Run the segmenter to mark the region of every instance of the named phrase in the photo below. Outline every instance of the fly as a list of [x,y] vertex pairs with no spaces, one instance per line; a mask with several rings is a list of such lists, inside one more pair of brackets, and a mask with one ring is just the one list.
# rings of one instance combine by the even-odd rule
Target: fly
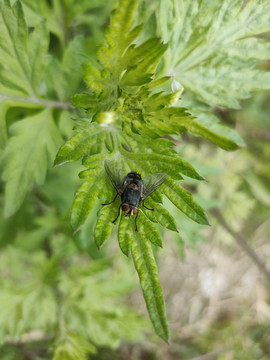
[[156,173],[146,177],[142,179],[140,174],[136,172],[130,172],[125,176],[123,172],[114,169],[114,171],[110,161],[105,161],[105,169],[113,185],[117,192],[114,198],[111,202],[103,204],[103,206],[108,205],[114,203],[118,195],[121,197],[121,204],[119,208],[118,214],[116,218],[113,222],[114,224],[116,222],[120,214],[120,209],[124,212],[125,216],[129,216],[136,215],[135,220],[135,231],[138,231],[137,226],[137,220],[139,212],[138,208],[141,201],[142,201],[144,207],[149,210],[154,211],[154,209],[147,208],[144,204],[145,199],[159,187],[162,185],[166,178],[166,174],[162,173]]

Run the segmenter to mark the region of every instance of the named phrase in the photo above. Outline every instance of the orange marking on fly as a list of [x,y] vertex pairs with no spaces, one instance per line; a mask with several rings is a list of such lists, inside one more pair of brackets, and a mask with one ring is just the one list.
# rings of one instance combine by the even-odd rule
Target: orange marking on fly
[[137,185],[133,183],[129,185],[128,188],[133,189],[139,190],[137,189],[139,189]]

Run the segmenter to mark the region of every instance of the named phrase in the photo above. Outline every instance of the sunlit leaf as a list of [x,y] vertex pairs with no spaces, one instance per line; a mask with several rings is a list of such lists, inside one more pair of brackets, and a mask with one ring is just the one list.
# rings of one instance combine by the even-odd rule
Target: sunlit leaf
[[202,208],[196,203],[191,194],[180,185],[180,184],[168,177],[163,185],[163,192],[168,198],[175,206],[189,217],[196,222],[200,224],[207,225],[209,224],[206,216]]
[[3,178],[6,182],[5,197],[5,214],[8,216],[15,212],[21,204],[26,194],[32,187],[34,183],[42,184],[45,179],[48,164],[52,164],[53,159],[61,142],[61,137],[53,119],[51,109],[45,109],[32,116],[26,118],[15,123],[10,129],[12,135],[3,153],[3,164],[5,169],[3,173]]
[[157,333],[163,340],[167,342],[169,337],[168,330],[164,301],[159,281],[157,269],[151,246],[144,232],[145,223],[143,221],[138,223],[138,232],[132,237],[131,248],[133,259],[140,281],[149,314],[154,327]]
[[[165,0],[159,0],[160,6],[157,15],[158,25],[158,32],[169,44],[169,48],[166,54],[166,61],[162,70],[162,74],[172,74],[184,87],[209,104],[214,104],[232,108],[239,108],[239,103],[237,99],[244,99],[251,96],[251,92],[260,89],[270,89],[269,73],[255,69],[256,59],[269,59],[269,43],[264,40],[253,37],[270,30],[269,19],[270,6],[269,1],[265,0],[257,2],[253,1],[244,2],[240,0],[227,0],[220,2],[194,0],[191,4],[188,0],[177,2],[169,2]],[[164,17],[164,11],[170,15]]]

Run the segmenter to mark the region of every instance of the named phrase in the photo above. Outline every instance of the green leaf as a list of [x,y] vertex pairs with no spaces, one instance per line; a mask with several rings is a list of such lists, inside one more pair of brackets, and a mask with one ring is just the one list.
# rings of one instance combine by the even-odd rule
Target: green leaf
[[173,216],[161,205],[154,201],[149,197],[145,200],[145,204],[147,207],[155,209],[155,211],[150,211],[142,207],[142,209],[145,214],[152,222],[156,222],[170,230],[175,231],[177,232],[177,228]]
[[7,131],[6,123],[5,118],[6,120],[6,114],[8,110],[10,105],[8,100],[6,100],[0,102],[0,155],[4,148],[8,136]]
[[127,70],[122,77],[120,82],[121,86],[135,86],[142,85],[146,83],[150,82],[152,76],[159,62],[160,58],[167,49],[167,45],[163,45],[159,39],[152,38],[137,47],[133,46],[129,47],[122,61],[125,66]]
[[27,117],[11,126],[10,131],[12,135],[2,155],[2,159],[4,167],[3,178],[6,182],[5,195],[5,216],[9,216],[15,212],[21,204],[26,194],[32,187],[34,183],[42,184],[45,179],[47,168],[52,162],[56,152],[61,142],[61,137],[54,122],[51,109],[45,109],[35,115]]
[[89,353],[96,353],[96,348],[91,344],[83,337],[79,335],[70,332],[66,332],[59,340],[55,348],[54,353],[53,360],[89,360]]
[[71,223],[72,227],[75,232],[79,230],[85,222],[92,210],[95,204],[97,198],[101,196],[103,189],[105,186],[105,180],[104,178],[105,172],[104,168],[99,168],[93,169],[86,170],[80,173],[80,177],[85,180],[76,192],[74,200],[72,207],[71,218]]
[[241,137],[235,130],[223,125],[218,122],[218,118],[212,114],[207,114],[201,113],[198,118],[191,122],[192,123],[186,127],[189,131],[199,135],[211,141],[220,147],[226,150],[234,150],[245,145],[244,141]]
[[[270,5],[268,0],[256,1],[247,1],[244,7],[242,0],[225,0],[221,3],[209,1],[202,1],[196,0],[191,3],[187,0],[179,2],[168,2],[164,0],[160,0],[160,5],[157,15],[159,35],[169,43],[169,47],[161,74],[172,74],[184,87],[209,104],[214,104],[234,108],[239,108],[239,103],[237,99],[244,99],[250,97],[252,91],[270,88],[270,73],[255,69],[256,59],[269,59],[269,43],[261,39],[255,38],[258,34],[270,31],[269,19]],[[165,8],[169,16],[164,17]]]
[[120,64],[122,55],[131,42],[136,38],[138,34],[138,30],[141,30],[141,28],[135,28],[132,32],[132,27],[134,22],[135,14],[139,1],[137,0],[132,1],[128,0],[120,0],[118,9],[112,15],[111,19],[111,23],[107,30],[105,34],[106,43],[102,44],[98,49],[98,56],[104,65],[119,77],[121,70],[117,68]]
[[174,205],[181,211],[197,223],[205,225],[209,225],[207,218],[203,210],[195,201],[189,192],[183,188],[174,180],[169,177],[167,177],[163,185],[163,192]]
[[118,200],[115,205],[116,206],[111,206],[109,205],[105,206],[100,210],[99,215],[97,222],[95,226],[94,233],[95,242],[98,248],[100,248],[105,241],[107,240],[111,233],[113,227],[113,223],[112,223],[116,218],[118,214],[118,210],[120,205]]
[[[94,0],[90,1],[86,0],[74,1],[66,1],[62,3],[55,1],[49,3],[45,0],[34,1],[30,0],[23,0],[23,4],[27,21],[30,26],[34,27],[44,19],[46,19],[50,32],[57,37],[63,49],[70,37],[79,32],[90,31],[94,41],[101,38],[101,32],[99,28],[104,25],[115,2],[109,2],[106,0]],[[70,29],[72,29],[72,34],[68,34]],[[94,10],[95,16],[92,15]]]
[[68,45],[64,52],[62,61],[61,62],[56,58],[51,56],[50,60],[45,72],[44,76],[47,87],[47,92],[52,96],[62,101],[67,101],[74,93],[78,88],[82,79],[82,63],[87,59],[83,52],[84,38],[81,36],[76,36]]
[[139,168],[143,168],[145,166],[141,165],[147,163],[151,166],[152,172],[164,172],[170,175],[174,176],[180,172],[182,174],[198,180],[204,180],[194,169],[189,163],[177,156],[169,155],[171,156],[152,153],[137,153],[125,152],[126,159],[131,159],[134,165],[136,164]]
[[145,233],[146,227],[145,223],[142,221],[138,223],[138,232],[134,233],[131,243],[131,249],[135,267],[137,271],[150,318],[157,333],[164,341],[168,342],[169,335],[167,322],[164,301],[161,287],[159,281],[156,263],[154,257],[151,246]]
[[127,256],[129,255],[131,248],[131,244],[133,236],[132,224],[131,223],[132,220],[128,217],[124,216],[122,212],[118,231],[118,240],[119,246],[122,252]]
[[13,7],[11,7],[9,0],[4,0],[1,4],[0,27],[0,58],[3,60],[0,68],[0,91],[10,95],[35,97],[39,87],[42,74],[47,61],[46,57],[49,41],[49,35],[44,22],[37,26],[28,39],[28,32],[24,17],[23,10],[20,2],[17,1]]
[[177,113],[172,114],[170,121],[172,122],[174,127],[179,127],[179,130],[183,129],[183,128],[194,134],[199,135],[210,141],[214,143],[220,147],[226,150],[235,150],[242,146],[246,145],[245,144],[242,138],[232,129],[219,123],[218,121],[219,119],[214,115],[210,113],[206,113],[200,112],[195,108],[194,115],[198,114],[198,118],[188,119],[179,119]]
[[[138,232],[140,228],[142,233],[143,232],[144,233],[143,236],[149,240],[153,245],[157,246],[162,247],[162,242],[161,237],[158,231],[149,219],[145,216],[144,212],[140,212],[137,221],[141,223],[143,225],[138,226]],[[152,210],[147,210],[150,211]]]
[[72,137],[60,148],[58,152],[55,160],[54,165],[61,165],[67,162],[76,161],[82,157],[91,154],[100,153],[103,147],[104,139],[108,132],[108,129],[92,123],[90,128],[88,125],[85,129],[81,129]]

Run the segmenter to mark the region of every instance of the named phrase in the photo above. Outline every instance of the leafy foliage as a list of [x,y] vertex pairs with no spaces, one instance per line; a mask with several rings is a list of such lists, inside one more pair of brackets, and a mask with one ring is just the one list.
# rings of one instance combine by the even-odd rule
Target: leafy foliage
[[[20,206],[26,194],[32,187],[35,182],[42,184],[45,179],[47,169],[51,164],[56,152],[62,141],[57,123],[61,125],[59,119],[70,106],[66,101],[79,85],[81,77],[81,72],[79,65],[83,56],[75,54],[81,52],[83,39],[78,38],[71,42],[64,55],[61,64],[57,59],[47,56],[49,41],[49,34],[44,22],[40,23],[30,35],[25,22],[21,3],[17,1],[12,8],[9,1],[5,0],[1,3],[0,26],[0,56],[3,60],[0,72],[0,77],[1,121],[1,148],[5,147],[2,157],[4,169],[3,177],[6,182],[5,215],[8,216],[14,213]],[[22,120],[13,124],[7,131],[8,112],[15,111],[15,120]],[[62,135],[66,134],[62,125]],[[55,112],[58,107],[62,113]],[[7,139],[8,130],[11,137]],[[50,100],[52,95],[55,100]]]
[[[3,0],[1,4],[0,25],[0,137],[2,174],[5,182],[5,216],[11,216],[20,208],[28,192],[33,188],[36,209],[24,214],[22,222],[51,203],[42,185],[58,149],[54,164],[59,165],[81,159],[85,169],[78,174],[82,181],[75,194],[71,214],[71,224],[75,234],[89,221],[94,233],[89,235],[99,248],[104,244],[113,230],[112,220],[117,216],[120,199],[112,205],[101,209],[101,201],[112,200],[115,192],[104,170],[104,161],[109,159],[119,171],[137,171],[144,177],[159,171],[168,174],[165,183],[146,200],[146,205],[155,208],[155,212],[139,208],[138,232],[135,232],[133,219],[127,219],[121,214],[118,230],[119,247],[125,255],[132,254],[152,323],[158,335],[167,342],[169,337],[164,302],[151,245],[162,247],[161,235],[154,224],[159,224],[175,233],[179,243],[183,240],[178,233],[178,223],[163,202],[163,195],[179,210],[198,224],[207,225],[208,221],[203,209],[179,182],[185,177],[199,181],[204,179],[192,166],[175,151],[172,139],[186,132],[204,137],[225,150],[234,150],[244,145],[242,139],[232,130],[218,123],[218,117],[212,112],[211,105],[239,108],[238,99],[248,98],[253,90],[269,88],[269,74],[255,67],[256,61],[269,58],[269,42],[253,37],[269,29],[269,3],[265,0],[259,2],[249,1],[243,8],[241,0],[224,0],[221,5],[211,1],[157,1],[158,9],[149,17],[148,26],[157,24],[156,32],[160,37],[147,36],[146,27],[138,23],[140,1],[121,0],[116,11],[112,13],[110,24],[104,31],[104,38],[93,56],[93,43],[80,36],[72,36],[89,25],[88,31],[97,29],[92,38],[94,43],[101,38],[98,16],[90,17],[93,9],[104,14],[100,21],[105,21],[111,2],[84,1],[50,2],[43,0],[35,3],[23,0],[26,16],[32,29],[27,27],[21,2],[16,2],[12,7],[9,0]],[[7,328],[3,326],[3,334],[20,335],[34,326],[42,329],[55,328],[58,321],[55,288],[66,296],[68,302],[63,304],[65,323],[76,329],[75,333],[58,323],[61,334],[56,345],[55,358],[83,358],[95,349],[88,342],[89,337],[95,344],[117,343],[121,334],[129,331],[122,326],[122,320],[132,321],[131,313],[125,310],[117,312],[107,304],[100,308],[96,304],[102,304],[101,297],[93,298],[92,311],[87,312],[92,293],[86,293],[93,285],[72,262],[63,267],[58,257],[38,252],[33,256],[34,268],[40,261],[44,266],[15,299],[16,303],[10,303],[10,317],[3,316],[3,323],[9,323]],[[52,212],[39,220],[47,226],[41,231],[35,229],[20,235],[24,239],[29,239],[29,248],[37,236],[45,245],[53,230],[62,231],[63,217],[57,225],[52,219],[59,213]],[[37,322],[30,322],[29,309],[37,304],[44,312]],[[54,196],[55,206],[59,212],[67,212],[58,187],[59,208]],[[107,325],[105,317],[116,318],[118,332]],[[75,283],[73,271],[81,274],[76,293],[71,291]],[[7,300],[13,296],[15,290],[6,288]],[[105,323],[106,335],[100,339],[98,335]],[[45,294],[48,299],[48,308],[39,299]],[[71,117],[75,122],[75,134],[71,135]],[[15,321],[18,314],[22,314],[22,321],[18,326]],[[98,211],[96,224],[90,215]],[[53,313],[49,322],[48,309]],[[60,143],[69,138],[59,150]],[[99,319],[92,323],[95,313]],[[183,84],[188,91],[183,94]],[[90,247],[84,239],[83,246]]]
[[[9,274],[2,278],[0,302],[5,311],[1,312],[0,320],[1,326],[1,343],[8,334],[12,340],[33,329],[38,329],[44,333],[49,331],[56,340],[54,358],[59,359],[67,358],[74,359],[80,359],[87,354],[95,351],[95,347],[89,343],[89,337],[96,346],[117,346],[122,337],[131,339],[138,336],[137,331],[146,324],[134,311],[109,300],[119,296],[130,290],[130,282],[123,279],[121,273],[112,270],[110,260],[103,260],[82,264],[83,257],[74,260],[68,256],[65,247],[66,238],[58,239],[54,238],[54,256],[47,260],[45,252],[41,251],[33,253],[29,259],[28,252],[21,248],[10,246],[1,257],[1,274]],[[74,258],[74,248],[69,246],[69,251],[72,251]],[[65,255],[65,264],[61,259]],[[15,263],[20,265],[14,267]]]
[[[27,117],[20,121],[13,124],[10,129],[12,136],[6,147],[3,158],[4,166],[6,162],[5,171],[3,175],[4,180],[7,181],[6,192],[6,214],[9,214],[19,207],[23,200],[25,193],[31,188],[34,181],[41,184],[45,181],[46,169],[47,157],[49,157],[51,163],[55,153],[61,142],[61,137],[57,128],[54,122],[51,109],[45,109],[35,115]],[[22,152],[20,157],[13,155],[20,153],[21,149],[26,149]]]
[[[240,107],[238,99],[244,99],[251,96],[251,92],[260,89],[269,89],[269,74],[255,68],[256,60],[265,60],[270,58],[270,43],[263,39],[259,39],[255,36],[270,30],[269,19],[270,4],[268,0],[256,1],[247,1],[243,7],[243,0],[226,0],[221,3],[207,0],[202,1],[196,0],[192,2],[186,0],[179,2],[169,2],[165,0],[161,0],[157,15],[158,25],[158,32],[169,45],[169,50],[166,54],[162,73],[174,76],[182,85],[208,104],[236,108]],[[164,16],[165,11],[170,16]]]

